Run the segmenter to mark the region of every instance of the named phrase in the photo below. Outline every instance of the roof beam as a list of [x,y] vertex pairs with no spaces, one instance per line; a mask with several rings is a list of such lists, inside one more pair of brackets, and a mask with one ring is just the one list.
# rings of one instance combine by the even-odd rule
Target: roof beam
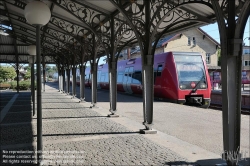
[[[1,43],[0,42],[1,46],[13,46],[13,44],[9,44]],[[27,44],[16,44],[16,46],[30,46]]]

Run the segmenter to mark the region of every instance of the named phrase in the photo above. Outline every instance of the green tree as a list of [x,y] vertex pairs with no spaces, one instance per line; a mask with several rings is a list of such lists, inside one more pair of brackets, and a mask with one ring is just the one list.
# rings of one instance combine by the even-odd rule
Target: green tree
[[47,65],[46,68],[47,77],[52,78],[53,74],[57,72],[57,68],[55,66],[51,66]]
[[25,66],[24,69],[28,71],[31,71],[31,67],[27,66]]
[[15,72],[14,68],[10,67],[6,67],[0,66],[0,79],[3,79],[1,80],[7,81],[9,79],[13,80],[16,76],[16,72]]
[[26,79],[30,79],[31,77],[31,71],[28,70],[25,74],[24,78]]

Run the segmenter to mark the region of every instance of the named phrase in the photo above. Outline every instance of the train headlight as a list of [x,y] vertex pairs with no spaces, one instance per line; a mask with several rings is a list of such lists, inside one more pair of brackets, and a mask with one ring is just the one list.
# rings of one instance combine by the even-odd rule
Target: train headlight
[[206,88],[206,84],[205,83],[201,83],[200,86],[200,88],[205,89]]
[[182,85],[181,83],[180,88],[181,89],[187,88],[186,87],[186,85]]

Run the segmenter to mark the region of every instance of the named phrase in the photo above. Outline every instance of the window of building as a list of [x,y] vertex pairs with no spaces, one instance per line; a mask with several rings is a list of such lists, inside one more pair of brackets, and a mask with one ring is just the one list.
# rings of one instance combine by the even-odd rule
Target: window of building
[[243,49],[243,54],[250,54],[250,49]]
[[211,54],[210,53],[206,53],[206,63],[209,64],[211,63]]
[[191,37],[188,37],[188,46],[192,45],[191,44]]
[[196,40],[194,36],[193,38],[193,44],[195,47],[196,44]]
[[245,60],[244,62],[244,66],[250,66],[250,60]]

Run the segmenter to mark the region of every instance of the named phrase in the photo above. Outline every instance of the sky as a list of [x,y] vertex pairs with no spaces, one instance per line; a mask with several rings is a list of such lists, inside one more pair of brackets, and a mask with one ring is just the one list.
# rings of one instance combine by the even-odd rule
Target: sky
[[[220,40],[218,27],[217,23],[213,23],[215,24],[211,24],[201,27],[202,31],[203,30],[207,33],[214,39],[218,42],[220,43]],[[244,42],[246,46],[249,46],[250,44],[250,40],[247,39],[250,37],[249,33],[250,29],[250,19],[249,17],[245,28],[244,35],[243,39],[245,39]]]

